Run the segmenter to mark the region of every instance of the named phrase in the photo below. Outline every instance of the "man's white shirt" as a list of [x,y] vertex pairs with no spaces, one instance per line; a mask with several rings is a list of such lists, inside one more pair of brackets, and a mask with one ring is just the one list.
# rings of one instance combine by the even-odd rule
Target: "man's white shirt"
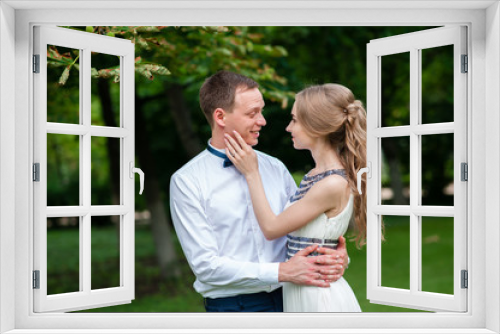
[[[286,237],[280,238],[272,241],[266,240],[261,231],[253,211],[249,190],[244,176],[233,166],[223,167],[223,159],[205,150],[172,175],[170,186],[170,209],[175,229],[189,264],[196,276],[194,288],[205,297],[216,298],[273,290],[279,287],[278,276],[279,263],[285,261],[286,249]],[[284,208],[288,200],[296,191],[295,182],[281,161],[256,150],[259,167],[267,198],[275,214],[279,214]]]

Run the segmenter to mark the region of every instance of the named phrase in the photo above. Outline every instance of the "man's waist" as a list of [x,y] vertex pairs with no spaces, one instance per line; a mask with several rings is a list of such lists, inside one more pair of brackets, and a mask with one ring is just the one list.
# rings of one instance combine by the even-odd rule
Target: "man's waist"
[[281,287],[281,284],[268,285],[250,288],[238,287],[230,288],[232,287],[218,287],[207,285],[198,281],[194,283],[195,290],[199,293],[205,298],[225,298],[232,297],[240,295],[245,295],[263,292],[271,292]]

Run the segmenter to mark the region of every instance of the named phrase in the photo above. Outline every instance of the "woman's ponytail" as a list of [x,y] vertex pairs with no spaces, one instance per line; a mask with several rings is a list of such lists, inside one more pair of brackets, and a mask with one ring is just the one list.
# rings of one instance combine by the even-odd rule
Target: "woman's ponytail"
[[366,167],[366,112],[361,102],[356,100],[345,107],[346,115],[344,126],[344,144],[339,146],[339,156],[345,168],[351,192],[354,196],[354,218],[356,233],[355,241],[358,248],[366,243],[366,175],[363,174],[361,184],[362,194],[359,194],[357,187],[357,172],[362,168]]
[[362,195],[357,191],[357,172],[362,168],[366,167],[366,112],[361,101],[355,99],[353,94],[347,87],[337,84],[325,84],[308,87],[296,95],[296,107],[298,120],[310,134],[327,138],[331,146],[337,150],[339,157],[348,177],[349,186],[354,197],[354,212],[353,216],[356,235],[355,240],[358,248],[366,243],[366,175],[364,175],[361,183],[362,189]]

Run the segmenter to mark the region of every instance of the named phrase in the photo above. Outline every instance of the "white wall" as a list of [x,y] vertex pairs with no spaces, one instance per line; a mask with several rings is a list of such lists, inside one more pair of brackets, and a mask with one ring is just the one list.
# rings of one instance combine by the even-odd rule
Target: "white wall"
[[[217,9],[192,11],[180,10],[133,11],[118,15],[115,10],[67,10],[39,9],[16,12],[17,32],[17,52],[16,63],[19,69],[14,74],[14,11],[0,0],[0,116],[0,259],[0,289],[1,293],[0,314],[0,333],[16,326],[30,332],[39,325],[48,328],[60,327],[60,333],[73,326],[101,328],[108,326],[107,317],[84,315],[80,317],[63,317],[57,314],[41,317],[29,317],[27,310],[32,309],[30,296],[33,292],[28,287],[32,266],[27,261],[30,242],[29,224],[31,223],[29,190],[32,183],[30,179],[30,107],[27,97],[30,85],[29,74],[29,22],[66,22],[72,24],[98,22],[164,24],[165,22],[183,24],[206,22],[229,23],[253,22],[250,18],[261,17],[262,22],[317,24],[332,22],[352,25],[353,15],[347,15],[349,11],[336,10],[308,11],[308,15],[288,10],[272,10],[268,11],[246,10],[221,11]],[[499,7],[498,2],[488,10],[488,19],[485,23],[483,10],[460,11],[450,10],[446,12],[453,18],[448,24],[474,22],[473,36],[476,53],[472,55],[473,62],[487,58],[487,67],[475,68],[473,83],[478,91],[484,92],[473,101],[475,114],[470,129],[474,138],[472,154],[473,169],[468,172],[475,181],[471,199],[474,203],[472,215],[473,228],[472,234],[487,235],[487,245],[474,243],[473,254],[480,254],[480,265],[472,264],[476,272],[483,273],[485,248],[487,256],[495,258],[494,266],[488,266],[486,280],[478,277],[488,293],[476,293],[472,301],[475,314],[487,313],[487,327],[500,333],[500,322],[497,318],[500,312],[499,261],[500,181],[499,171],[500,157],[499,115],[500,97],[497,91],[484,89],[484,81],[480,78],[489,77],[486,87],[499,87],[500,75]],[[190,315],[126,315],[116,315],[113,325],[118,324],[122,329],[131,328],[142,321],[147,322],[153,328],[163,328],[167,325],[173,328],[181,328],[188,320],[193,327],[223,327],[220,319],[211,317],[194,318]],[[409,22],[408,17],[420,17],[422,22],[443,22],[443,11],[384,11],[379,9],[356,13],[356,22],[368,22],[386,19],[392,22]],[[225,317],[222,322],[226,326],[266,326],[254,317]],[[367,321],[361,324],[357,318],[345,319],[338,328],[352,326],[366,329],[374,318],[383,318],[384,314],[365,317]],[[13,318],[14,302],[13,275],[15,269],[21,281],[17,293],[17,310],[15,324]],[[13,257],[14,215],[17,227],[16,232],[18,265],[14,267]],[[304,326],[304,317],[286,318],[287,323],[296,326],[295,332]],[[317,317],[315,328],[328,328],[332,326],[331,319]],[[484,41],[478,31],[486,28],[488,32],[487,51],[486,56],[482,51]],[[450,316],[455,327],[469,325],[463,318],[458,321]],[[55,7],[72,3],[68,1],[52,1]],[[479,318],[474,327],[483,328],[485,318]],[[16,111],[14,115],[13,93],[17,94]],[[279,322],[270,323],[269,327],[282,328]],[[13,176],[14,170],[13,160],[17,158],[15,182]],[[13,152],[14,138],[19,151]],[[15,214],[13,198],[15,194],[17,198]],[[97,7],[101,1],[89,1]],[[484,308],[484,294],[489,301]],[[485,202],[484,193],[491,195]],[[469,277],[474,280],[474,269]],[[485,173],[490,173],[490,179],[486,179]],[[41,5],[47,1],[34,1]]]
[[15,71],[15,11],[9,6],[0,1],[0,124],[0,254],[0,270],[1,274],[0,279],[0,333],[14,328],[14,283],[14,237],[15,217],[14,212],[15,184],[14,180],[15,162],[14,138],[15,134],[14,89]]
[[500,274],[500,248],[498,243],[500,215],[500,177],[499,173],[500,159],[500,115],[500,95],[498,91],[489,87],[498,87],[500,76],[500,5],[496,3],[488,8],[487,12],[486,27],[486,71],[495,74],[486,76],[486,125],[485,160],[485,174],[487,178],[486,187],[486,221],[491,223],[486,223],[486,255],[494,258],[491,265],[486,266],[486,292],[487,305],[491,305],[486,310],[486,328],[500,333],[500,307],[499,303],[500,297],[500,287],[498,283],[498,278]]

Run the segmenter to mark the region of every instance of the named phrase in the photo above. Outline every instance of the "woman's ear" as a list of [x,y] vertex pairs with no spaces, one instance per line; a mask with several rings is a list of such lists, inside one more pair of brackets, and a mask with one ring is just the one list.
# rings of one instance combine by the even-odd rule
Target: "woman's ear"
[[226,112],[221,108],[217,108],[214,112],[213,115],[213,119],[215,124],[219,125],[221,127],[225,127],[225,116]]

